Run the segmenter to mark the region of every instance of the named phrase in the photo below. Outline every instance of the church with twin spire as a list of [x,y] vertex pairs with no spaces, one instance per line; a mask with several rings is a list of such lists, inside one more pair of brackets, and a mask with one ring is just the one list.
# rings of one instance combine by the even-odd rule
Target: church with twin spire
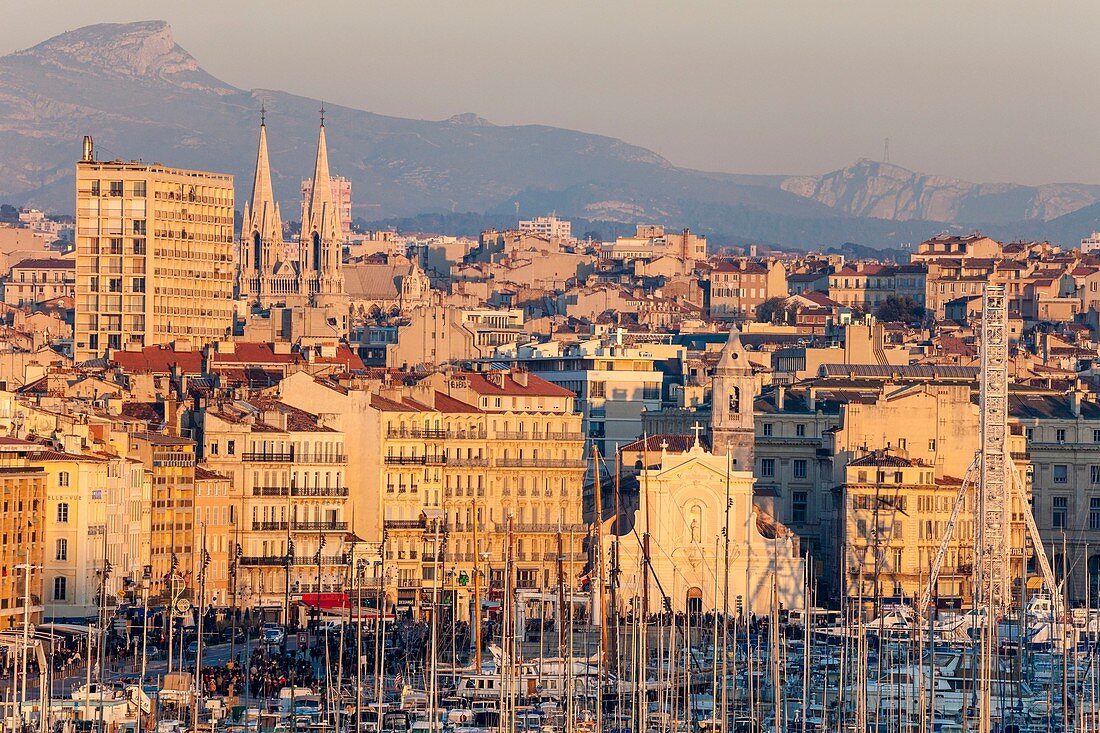
[[311,192],[302,205],[300,233],[296,244],[284,242],[280,207],[274,196],[267,139],[266,112],[262,110],[252,194],[243,209],[239,257],[238,300],[252,313],[277,311],[291,316],[277,319],[305,324],[319,319],[307,317],[307,308],[322,316],[321,330],[332,333],[347,332],[348,303],[342,270],[344,234],[341,230],[339,214],[332,192],[324,116],[322,108]]

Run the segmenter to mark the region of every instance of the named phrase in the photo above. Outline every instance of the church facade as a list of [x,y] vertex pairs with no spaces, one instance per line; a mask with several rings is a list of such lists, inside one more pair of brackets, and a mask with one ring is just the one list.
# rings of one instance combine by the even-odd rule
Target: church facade
[[796,535],[753,506],[753,474],[733,469],[725,456],[706,451],[697,443],[682,453],[661,452],[655,463],[639,473],[639,508],[603,541],[606,546],[618,541],[618,595],[624,609],[639,604],[648,582],[649,611],[700,612],[728,609],[731,614],[768,614],[773,608],[792,609],[803,608],[805,567]]
[[342,269],[344,240],[337,203],[333,200],[324,117],[322,112],[311,192],[302,204],[301,229],[297,243],[284,243],[280,208],[274,196],[267,142],[266,120],[261,121],[252,195],[244,207],[239,252],[238,300],[250,310],[300,310],[307,307],[319,311],[335,332],[346,334],[349,310]]

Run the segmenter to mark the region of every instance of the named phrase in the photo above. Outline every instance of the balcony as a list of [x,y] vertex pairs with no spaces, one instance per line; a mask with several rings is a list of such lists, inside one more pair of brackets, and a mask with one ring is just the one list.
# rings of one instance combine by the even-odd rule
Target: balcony
[[252,462],[289,463],[294,461],[294,456],[293,452],[244,452],[242,455],[242,460]]
[[261,486],[257,486],[252,488],[252,495],[259,497],[275,497],[288,496],[290,491],[289,487]]
[[423,519],[401,520],[396,520],[388,519],[384,521],[384,529],[426,529],[426,524]]
[[350,494],[348,487],[290,487],[291,496],[300,497],[331,497],[335,498],[346,497]]
[[302,532],[346,531],[348,527],[348,523],[339,521],[295,521],[292,525],[292,530]]
[[448,435],[447,429],[433,429],[427,428],[413,427],[404,429],[398,428],[391,428],[387,430],[387,438],[407,438],[437,440],[445,439]]
[[588,462],[582,459],[524,458],[502,458],[497,460],[497,467],[506,468],[550,468],[583,469],[587,468]]
[[553,431],[544,432],[508,431],[498,431],[493,436],[501,440],[524,441],[583,441],[584,437],[583,433],[577,432]]
[[467,458],[463,459],[451,458],[446,461],[446,465],[451,467],[468,468],[483,468],[489,466],[489,458]]
[[388,465],[424,465],[427,461],[427,456],[415,456],[388,455],[384,457],[384,463]]
[[313,464],[347,464],[347,456],[343,454],[336,454],[326,453],[322,454],[314,453],[293,453],[293,460],[298,463]]
[[[513,523],[511,528],[513,532],[544,533],[556,533],[561,532],[562,534],[575,533],[587,533],[588,529],[587,525],[583,524],[564,524],[540,523]],[[505,532],[509,531],[508,523],[504,522],[495,523],[496,532]]]
[[279,531],[284,532],[288,530],[288,523],[284,521],[254,521],[252,524],[253,531]]

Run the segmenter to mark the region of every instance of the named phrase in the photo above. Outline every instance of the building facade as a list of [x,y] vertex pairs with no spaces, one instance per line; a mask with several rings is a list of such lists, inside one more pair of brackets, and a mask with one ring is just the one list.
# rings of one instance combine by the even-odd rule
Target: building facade
[[133,162],[97,162],[89,154],[76,165],[76,316],[74,353],[78,361],[102,356],[104,352],[188,339],[201,345],[232,334],[234,259],[233,245],[234,191],[232,175],[179,169]]

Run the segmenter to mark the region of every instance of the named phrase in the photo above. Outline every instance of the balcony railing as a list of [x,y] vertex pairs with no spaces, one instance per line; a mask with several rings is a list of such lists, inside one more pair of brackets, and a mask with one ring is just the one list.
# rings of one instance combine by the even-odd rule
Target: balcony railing
[[497,439],[506,440],[535,441],[581,441],[585,439],[583,433],[577,432],[555,431],[540,432],[512,431],[497,431],[494,435]]
[[505,468],[530,467],[531,468],[563,468],[574,469],[587,468],[587,461],[580,459],[526,458],[502,458],[497,460],[497,466]]
[[288,522],[272,521],[254,521],[252,524],[253,531],[287,531],[288,527]]
[[252,495],[260,497],[271,497],[288,496],[290,490],[289,487],[281,486],[257,486],[252,488]]
[[283,462],[288,463],[294,461],[294,452],[244,452],[241,460],[253,462]]
[[384,527],[387,529],[422,529],[426,528],[426,524],[423,519],[401,520],[397,520],[389,519],[384,521]]
[[323,464],[347,464],[347,456],[343,454],[319,453],[293,453],[294,461],[298,463]]
[[312,531],[316,532],[329,531],[346,531],[348,526],[348,522],[332,521],[295,521],[292,525],[292,531]]
[[447,465],[453,467],[489,467],[489,458],[477,458],[466,458],[462,459],[454,458],[449,458],[447,461]]
[[436,440],[448,438],[448,431],[445,429],[436,429],[428,428],[413,427],[409,428],[391,428],[387,430],[387,438],[412,438]]
[[350,490],[346,487],[291,487],[291,495],[297,497],[347,497]]
[[384,457],[384,463],[388,465],[422,465],[426,463],[426,456],[415,456],[388,455]]
[[[565,524],[541,523],[514,523],[511,529],[515,532],[523,532],[556,533],[560,531],[564,534],[572,533],[586,533],[588,529],[586,524]],[[508,523],[503,522],[495,523],[496,532],[507,532],[509,529]]]

